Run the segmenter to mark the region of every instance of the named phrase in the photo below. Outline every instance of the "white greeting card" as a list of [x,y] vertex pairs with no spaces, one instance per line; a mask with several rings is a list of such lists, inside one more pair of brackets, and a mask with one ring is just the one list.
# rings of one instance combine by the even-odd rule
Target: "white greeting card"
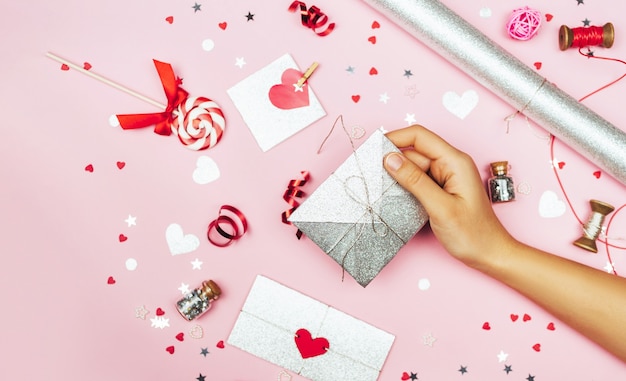
[[376,381],[378,377],[395,337],[388,333],[263,276],[257,276],[228,340],[229,344],[305,377],[315,381],[357,380],[364,381]]
[[302,75],[295,62],[288,53],[246,78],[227,90],[228,93],[263,152],[265,152],[326,115],[322,106],[307,82],[298,87],[298,82]]

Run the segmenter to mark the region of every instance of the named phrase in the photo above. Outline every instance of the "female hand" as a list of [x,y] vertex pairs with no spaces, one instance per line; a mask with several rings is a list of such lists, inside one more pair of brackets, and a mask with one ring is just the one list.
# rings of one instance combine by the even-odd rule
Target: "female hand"
[[430,217],[430,225],[435,235],[449,253],[469,266],[478,268],[498,260],[499,255],[509,252],[508,248],[516,242],[504,228],[494,213],[478,171],[471,157],[455,148],[440,137],[422,126],[416,125],[387,133],[387,137],[402,150],[403,154],[391,153],[385,157],[384,166],[392,177],[402,186],[414,195],[422,203]]

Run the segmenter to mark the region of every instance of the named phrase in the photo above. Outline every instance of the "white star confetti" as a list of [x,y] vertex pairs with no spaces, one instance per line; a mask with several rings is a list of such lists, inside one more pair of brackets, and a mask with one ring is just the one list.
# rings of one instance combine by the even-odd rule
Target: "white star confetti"
[[607,272],[608,273],[614,273],[614,268],[613,264],[607,261],[607,262],[604,268]]
[[303,86],[305,85],[299,86],[298,83],[295,83],[293,84],[294,88],[294,92],[303,92]]
[[201,268],[202,264],[204,263],[197,258],[194,261],[190,262],[192,265],[192,269],[195,270],[201,270]]
[[508,356],[509,355],[502,350],[501,350],[499,354],[497,355],[499,363],[505,362],[507,360]]
[[177,289],[184,295],[190,293],[189,285],[184,283],[181,283],[181,286]]
[[387,93],[382,93],[384,94],[380,94],[379,99],[379,101],[385,104],[387,104],[390,98]]
[[127,223],[128,227],[135,226],[136,226],[136,218],[138,217],[133,217],[133,216],[129,214],[127,219],[125,220],[123,220]]
[[247,65],[243,57],[237,57],[236,60],[235,66],[239,67],[240,69],[244,67],[243,66]]
[[405,119],[404,119],[407,123],[407,125],[411,125],[416,123],[415,114],[411,114],[407,113]]
[[145,306],[141,305],[143,306],[136,307],[135,312],[135,317],[140,319],[144,320],[146,319],[146,315],[150,312],[145,308]]
[[163,329],[170,326],[169,323],[169,318],[165,318],[161,316],[157,316],[155,317],[150,319],[151,323],[151,327],[162,329]]
[[436,338],[430,332],[425,334],[422,337],[422,341],[425,346],[433,347],[434,343],[436,340]]

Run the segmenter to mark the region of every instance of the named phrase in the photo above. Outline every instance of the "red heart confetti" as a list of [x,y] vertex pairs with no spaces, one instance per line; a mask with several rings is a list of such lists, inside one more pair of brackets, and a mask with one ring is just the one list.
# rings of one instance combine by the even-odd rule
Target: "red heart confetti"
[[61,70],[66,71],[67,71],[71,68],[66,64],[62,64],[61,66]]
[[370,75],[377,75],[378,73],[377,69],[374,67],[372,67],[369,72]]
[[351,98],[354,103],[358,103],[360,99],[360,95],[352,95],[352,97]]
[[222,340],[220,340],[216,345],[217,348],[223,349],[225,345],[224,346],[224,341]]
[[222,28],[220,29],[225,30],[227,27],[227,22],[222,22],[218,24],[219,28]]
[[535,62],[534,65],[537,70],[540,70],[542,66],[542,62]]
[[368,38],[368,41],[373,44],[376,44],[376,36],[372,36]]
[[374,20],[371,26],[372,29],[376,29],[380,28],[380,26],[379,22],[375,21]]
[[553,322],[550,322],[547,326],[546,328],[549,330],[553,331],[555,330],[555,326]]
[[120,170],[124,168],[126,163],[122,161],[117,161],[116,166],[117,164],[118,169],[120,169]]
[[116,283],[116,281],[113,276],[109,276],[107,280],[107,284],[112,285]]
[[565,167],[565,162],[561,162],[563,161],[560,162],[557,164],[559,168],[559,169],[563,169],[564,165]]
[[515,314],[511,314],[510,317],[510,318],[513,322],[517,321],[517,320],[519,316]]
[[165,18],[165,21],[169,23],[170,24],[172,24],[174,20],[173,16],[169,16]]
[[532,319],[530,315],[526,314],[524,314],[523,319],[524,322],[530,321]]
[[179,341],[184,341],[184,334],[185,333],[181,332],[179,333],[174,337]]
[[593,174],[598,180],[601,176],[601,171],[597,170],[599,171],[595,171]]
[[90,70],[92,67],[92,65],[88,62],[84,62],[83,67],[86,70]]
[[157,308],[156,312],[155,312],[157,316],[163,316],[165,314],[164,310],[160,309],[162,308]]
[[541,350],[541,344],[538,343],[534,345],[533,346],[532,348],[537,352],[540,352]]
[[94,170],[94,168],[92,164],[89,164],[83,169],[88,172],[93,172]]
[[125,234],[120,234],[118,237],[119,242],[124,242],[128,239],[127,236],[123,235]]
[[402,380],[407,381],[405,380],[409,380],[410,376],[407,372],[403,372],[401,379]]
[[313,338],[308,330],[302,328],[297,330],[296,334],[294,339],[297,347],[303,359],[314,357],[325,354],[329,348],[329,344],[328,340],[322,337]]
[[170,353],[171,354],[173,354],[175,351],[175,347],[173,346],[168,346],[166,349],[166,351]]
[[552,20],[553,16],[552,14],[545,14],[546,21],[550,22]]
[[489,322],[485,322],[482,326],[482,329],[486,330],[490,330],[491,328],[490,324]]

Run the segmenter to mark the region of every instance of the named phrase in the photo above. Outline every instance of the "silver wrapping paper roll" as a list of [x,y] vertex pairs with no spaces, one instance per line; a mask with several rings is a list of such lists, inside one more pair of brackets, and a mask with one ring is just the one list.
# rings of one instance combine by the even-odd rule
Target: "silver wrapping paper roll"
[[363,0],[368,4],[396,23],[406,31],[465,72],[486,88],[490,90],[598,166],[624,184],[626,184],[626,134],[572,97],[558,88],[513,56],[439,1],[435,0]]

